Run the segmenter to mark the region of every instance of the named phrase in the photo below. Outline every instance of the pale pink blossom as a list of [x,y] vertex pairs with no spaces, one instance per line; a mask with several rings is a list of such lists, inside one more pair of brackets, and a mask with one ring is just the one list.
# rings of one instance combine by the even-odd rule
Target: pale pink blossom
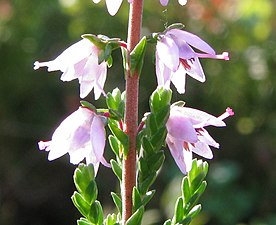
[[97,171],[100,163],[106,166],[109,166],[109,163],[107,163],[103,155],[105,146],[106,137],[104,125],[105,125],[101,117],[91,110],[87,108],[79,107],[79,109],[67,117],[58,127],[54,132],[52,136],[52,140],[48,141],[40,141],[38,144],[40,150],[44,150],[49,152],[48,156],[48,160],[53,160],[59,158],[69,152],[70,158],[70,163],[75,164],[79,163],[85,159],[87,164],[91,163],[94,165],[95,171]]
[[[107,8],[108,11],[111,16],[114,16],[118,11],[123,1],[124,0],[105,0]],[[102,0],[93,0],[94,3],[98,3]],[[129,3],[132,3],[133,0],[128,0]]]
[[[158,86],[163,86],[170,89],[170,81],[174,84],[178,92],[182,95],[185,91],[185,86],[186,74],[197,80],[201,82],[205,82],[205,75],[202,68],[200,63],[199,58],[209,58],[218,59],[229,60],[228,54],[227,52],[217,55],[213,49],[207,43],[197,36],[193,34],[183,30],[177,29],[172,29],[163,34],[159,35],[156,47],[156,73],[158,84]],[[199,49],[202,52],[195,52],[192,47]]]
[[227,108],[225,113],[218,117],[216,117],[205,112],[195,109],[186,107],[172,106],[170,111],[170,115],[168,120],[166,126],[168,133],[167,132],[166,142],[173,157],[175,161],[182,173],[186,174],[191,168],[192,160],[192,153],[195,153],[203,157],[208,159],[212,159],[213,155],[212,151],[209,146],[219,148],[219,144],[212,138],[204,127],[208,126],[212,126],[221,127],[226,126],[223,120],[228,117],[234,115],[234,113],[231,108]]
[[98,62],[99,49],[89,40],[84,38],[80,41],[74,44],[61,53],[57,58],[51,61],[45,62],[40,62],[36,61],[34,64],[34,69],[37,69],[41,67],[48,67],[48,72],[61,70],[59,71],[63,72],[60,79],[63,81],[70,81],[74,79],[78,79],[80,84],[80,97],[84,98],[94,89],[95,100],[99,98],[101,94],[105,94],[103,89],[106,78],[107,70],[107,63],[103,61],[100,65]]
[[[160,2],[163,6],[167,6],[167,5],[169,1],[170,0],[160,0]],[[179,4],[183,6],[184,5],[187,3],[187,0],[178,0]]]

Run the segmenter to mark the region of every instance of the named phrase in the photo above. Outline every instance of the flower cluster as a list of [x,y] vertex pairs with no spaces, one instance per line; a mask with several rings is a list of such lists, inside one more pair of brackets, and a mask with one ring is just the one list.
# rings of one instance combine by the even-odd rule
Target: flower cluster
[[[156,35],[156,73],[158,86],[169,90],[171,81],[179,93],[183,94],[185,91],[185,80],[187,75],[201,82],[205,82],[205,75],[200,63],[199,58],[207,58],[229,60],[228,53],[216,54],[213,48],[196,35],[174,27]],[[120,39],[102,39],[93,35],[85,35],[83,39],[74,44],[61,53],[56,59],[46,62],[34,62],[34,70],[43,67],[48,67],[48,71],[55,71],[60,70],[62,73],[60,80],[65,81],[70,81],[74,79],[78,79],[80,86],[80,98],[84,98],[94,89],[95,100],[99,98],[101,94],[106,95],[103,89],[106,80],[108,61],[113,50],[119,47],[126,48],[126,43],[118,41]],[[39,149],[49,151],[48,159],[51,160],[58,158],[69,152],[71,163],[77,164],[86,159],[87,164],[92,163],[97,170],[100,163],[106,166],[110,165],[103,157],[106,138],[105,135],[105,124],[102,116],[98,115],[95,111],[85,107],[81,107],[65,119],[55,131],[51,141],[39,141]],[[202,111],[186,107],[181,107],[173,105],[170,111],[170,115],[166,125],[168,133],[166,138],[166,142],[175,161],[182,172],[185,173],[190,170],[192,159],[192,152],[209,159],[213,157],[212,151],[209,146],[218,148],[219,144],[211,137],[204,127],[211,125],[219,127],[225,126],[223,119],[234,114],[231,109],[227,109],[223,116],[215,117]],[[105,0],[110,14],[114,15],[120,7],[122,0]],[[162,5],[168,4],[168,0],[160,0]],[[186,2],[178,0],[181,5]],[[100,0],[92,0],[97,4]],[[197,49],[201,52],[196,52],[193,48]],[[122,127],[117,128],[123,131]],[[140,50],[136,52],[144,52]]]

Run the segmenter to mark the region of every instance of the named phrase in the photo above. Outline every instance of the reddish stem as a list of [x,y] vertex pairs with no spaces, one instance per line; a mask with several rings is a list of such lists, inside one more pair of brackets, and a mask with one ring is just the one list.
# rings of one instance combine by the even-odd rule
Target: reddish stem
[[[122,212],[122,221],[124,225],[127,220],[132,214],[132,190],[136,183],[136,139],[138,119],[138,99],[139,79],[139,75],[137,70],[131,77],[129,66],[128,67],[126,79],[126,96],[125,121],[125,131],[129,138],[129,145],[128,154],[123,161],[122,188],[122,203],[123,207]],[[127,48],[129,53],[133,50],[137,43],[139,42],[141,33],[142,16],[143,8],[143,0],[133,0],[133,2],[130,6],[129,18],[128,31]]]

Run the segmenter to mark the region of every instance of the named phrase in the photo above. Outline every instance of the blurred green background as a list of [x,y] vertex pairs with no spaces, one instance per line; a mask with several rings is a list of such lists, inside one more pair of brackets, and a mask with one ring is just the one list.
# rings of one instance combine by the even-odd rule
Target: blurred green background
[[[276,225],[276,122],[276,12],[276,2],[272,0],[188,0],[186,7],[180,7],[176,0],[170,0],[169,7],[162,7],[157,0],[145,0],[143,32],[147,34],[164,30],[164,26],[177,22],[185,24],[187,30],[199,35],[220,53],[229,50],[231,61],[201,60],[207,79],[204,85],[188,77],[185,95],[173,95],[174,101],[185,100],[188,106],[195,107],[218,116],[229,106],[235,110],[235,116],[227,120],[227,128],[208,128],[213,137],[221,144],[220,150],[214,150],[214,160],[209,161],[208,187],[202,199],[203,211],[192,225],[212,224],[225,225]],[[63,83],[59,80],[60,72],[47,73],[46,68],[33,72],[33,62],[37,60],[43,61],[53,59],[68,46],[80,39],[80,35],[86,33],[101,34],[126,40],[128,5],[125,0],[117,16],[112,17],[108,15],[103,1],[97,5],[88,0],[38,0],[34,1],[20,0],[0,0],[0,165],[0,225],[44,225],[48,224],[73,225],[80,216],[71,202],[70,197],[74,190],[72,175],[75,167],[69,164],[69,157],[65,156],[52,162],[47,162],[47,153],[38,151],[37,141],[50,139],[52,133],[59,123],[79,106],[78,81]],[[182,176],[167,150],[166,159],[160,175],[154,186],[157,192],[146,213],[145,224],[162,224],[165,218],[171,216]],[[155,69],[152,63],[154,47],[149,45],[140,85],[140,118],[148,108],[148,97],[156,86]],[[100,198],[107,213],[114,208],[109,192],[118,190],[115,177],[109,169],[101,167],[97,177]],[[110,91],[117,86],[123,91],[124,83],[120,51],[114,53],[114,63],[108,74],[105,90]],[[94,103],[92,94],[86,98],[98,107],[105,107],[104,98]],[[114,156],[107,147],[105,157],[109,159]]]

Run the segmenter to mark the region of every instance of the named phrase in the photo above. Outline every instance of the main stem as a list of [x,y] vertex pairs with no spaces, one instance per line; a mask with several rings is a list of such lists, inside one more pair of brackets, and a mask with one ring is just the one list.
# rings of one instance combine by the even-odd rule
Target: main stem
[[[136,183],[136,139],[138,119],[138,100],[139,80],[139,76],[138,71],[135,71],[134,74],[130,74],[130,65],[128,61],[128,67],[126,79],[126,97],[125,120],[125,131],[129,138],[129,145],[128,154],[123,161],[122,191],[122,221],[124,225],[127,220],[132,214],[132,190]],[[128,30],[127,46],[129,54],[131,52],[140,40],[142,19],[143,5],[143,0],[134,0],[130,5],[129,19]]]

